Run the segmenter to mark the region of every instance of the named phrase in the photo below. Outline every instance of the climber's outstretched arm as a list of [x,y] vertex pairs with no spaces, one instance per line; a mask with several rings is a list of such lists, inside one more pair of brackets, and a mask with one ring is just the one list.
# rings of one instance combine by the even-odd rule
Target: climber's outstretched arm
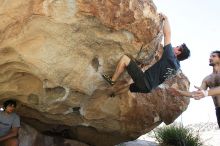
[[161,13],[160,14],[164,22],[163,23],[163,27],[164,41],[164,46],[165,46],[171,43],[171,30],[169,21],[166,15],[165,15]]

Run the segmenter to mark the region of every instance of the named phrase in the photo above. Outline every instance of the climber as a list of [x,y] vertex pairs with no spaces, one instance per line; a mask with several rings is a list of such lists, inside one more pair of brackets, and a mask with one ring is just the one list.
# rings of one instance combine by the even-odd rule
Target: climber
[[170,75],[174,74],[180,67],[180,65],[179,61],[181,61],[187,59],[190,55],[190,51],[185,44],[172,48],[171,41],[171,32],[170,25],[168,19],[164,14],[160,14],[160,17],[163,19],[164,23],[163,27],[164,41],[164,46],[163,50],[164,50],[163,54],[160,60],[144,72],[142,70],[133,59],[126,55],[123,55],[120,60],[112,77],[109,76],[104,74],[102,75],[105,80],[111,85],[114,85],[116,81],[122,73],[126,70],[133,80],[134,84],[133,82],[128,89],[132,92],[136,92],[147,93],[158,86],[159,84],[163,83],[166,78]]
[[6,100],[3,104],[3,111],[0,111],[0,146],[18,146],[18,132],[20,125],[20,119],[19,117],[14,111],[16,107],[16,102],[17,101],[9,99],[11,100]]

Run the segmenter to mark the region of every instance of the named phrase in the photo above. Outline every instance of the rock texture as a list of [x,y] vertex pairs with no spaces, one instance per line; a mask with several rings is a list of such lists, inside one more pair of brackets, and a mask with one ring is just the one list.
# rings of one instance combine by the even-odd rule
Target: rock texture
[[[2,102],[9,98],[15,98],[18,102],[18,114],[22,117],[22,121],[34,127],[39,131],[50,135],[57,134],[57,135],[81,141],[93,145],[112,145],[134,139],[143,134],[150,131],[162,122],[171,123],[186,109],[189,102],[188,98],[173,97],[169,92],[169,87],[179,88],[185,90],[189,87],[189,83],[186,77],[180,72],[175,76],[171,77],[163,84],[148,94],[131,93],[128,89],[130,78],[126,73],[122,76],[115,86],[111,87],[102,79],[101,74],[112,74],[121,55],[128,54],[136,58],[148,67],[157,61],[161,54],[161,48],[160,43],[162,38],[161,31],[162,23],[158,14],[156,11],[156,7],[151,0],[36,0],[22,0],[16,1],[6,0],[8,1],[0,0],[0,11],[1,15],[0,30],[0,54],[1,58],[0,63],[0,101]],[[115,97],[111,99],[110,95],[114,91]]]
[[89,146],[89,145],[78,142],[73,140],[67,139],[65,139],[61,137],[56,137],[54,134],[54,137],[44,135],[39,133],[38,131],[31,127],[23,123],[22,122],[19,132],[19,145],[22,146]]

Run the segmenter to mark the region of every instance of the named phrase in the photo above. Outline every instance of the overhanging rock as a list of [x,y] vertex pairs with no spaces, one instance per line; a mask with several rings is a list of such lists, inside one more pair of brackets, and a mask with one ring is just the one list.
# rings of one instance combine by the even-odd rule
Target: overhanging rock
[[[181,73],[179,73],[148,94],[132,93],[128,91],[128,83],[130,80],[126,73],[121,77],[119,82],[112,88],[103,80],[101,73],[112,74],[120,57],[124,54],[129,54],[143,63],[148,67],[157,61],[161,54],[161,22],[155,6],[151,0],[69,0],[65,1],[61,0],[21,0],[17,1],[0,1],[0,11],[1,15],[0,30],[0,54],[1,58],[0,63],[0,101],[2,102],[9,98],[14,98],[18,100],[18,113],[21,117],[22,121],[34,127],[39,131],[43,133],[51,134],[55,133],[59,135],[88,143],[94,145],[112,145],[134,139],[154,128],[162,122],[171,123],[186,109],[189,102],[188,98],[173,97],[167,89],[174,87],[184,90],[188,89],[189,85],[188,79]],[[112,99],[109,95],[114,91],[116,96]]]

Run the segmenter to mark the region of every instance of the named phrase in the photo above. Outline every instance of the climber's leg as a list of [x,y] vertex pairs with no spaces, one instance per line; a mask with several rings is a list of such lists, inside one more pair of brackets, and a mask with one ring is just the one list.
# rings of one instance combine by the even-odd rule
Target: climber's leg
[[127,55],[123,55],[120,60],[112,77],[112,81],[116,81],[122,73],[123,73],[130,62],[131,60]]
[[119,61],[119,63],[118,63],[115,71],[112,77],[112,79],[110,76],[106,75],[102,75],[105,80],[111,85],[115,85],[114,84],[119,77],[125,70],[129,63],[131,59],[126,55],[123,55]]
[[151,87],[148,81],[145,76],[144,72],[141,69],[136,63],[135,61],[131,60],[128,66],[127,67],[127,71],[129,75],[130,75],[134,82],[134,83],[130,85],[130,91],[133,92],[141,92],[146,93],[150,91],[151,89]]

